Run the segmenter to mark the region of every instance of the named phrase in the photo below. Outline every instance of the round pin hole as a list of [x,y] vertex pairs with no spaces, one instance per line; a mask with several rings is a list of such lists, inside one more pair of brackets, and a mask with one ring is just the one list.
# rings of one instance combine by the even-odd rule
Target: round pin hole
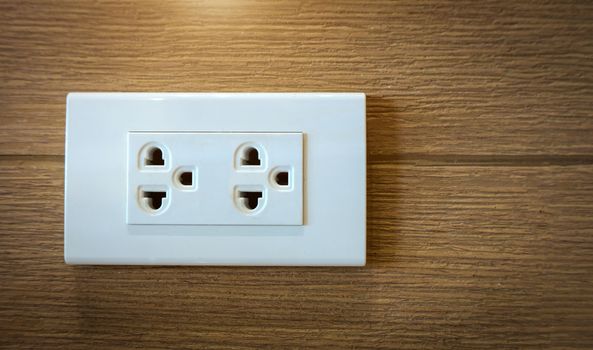
[[291,169],[287,167],[280,167],[272,170],[269,177],[269,180],[273,187],[275,187],[280,190],[286,190],[292,187],[292,183]]
[[275,174],[274,179],[277,185],[282,186],[288,186],[289,184],[289,176],[288,171],[280,171]]
[[187,190],[195,188],[197,180],[196,179],[196,169],[189,167],[183,167],[177,169],[174,173],[173,178],[174,182],[179,189],[183,190]]
[[189,171],[184,171],[186,172],[181,172],[178,177],[180,184],[184,186],[192,186],[193,184],[193,173]]

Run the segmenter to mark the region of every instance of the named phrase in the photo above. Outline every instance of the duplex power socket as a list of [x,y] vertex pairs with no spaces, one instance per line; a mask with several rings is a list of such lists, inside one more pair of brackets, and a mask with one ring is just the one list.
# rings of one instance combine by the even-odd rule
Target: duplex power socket
[[133,132],[128,135],[128,181],[127,224],[191,225],[302,225],[302,133],[207,133],[175,132],[159,133]]
[[365,95],[357,93],[70,93],[67,99],[65,186],[64,256],[67,263],[80,264],[248,265],[364,265],[366,258],[366,153]]

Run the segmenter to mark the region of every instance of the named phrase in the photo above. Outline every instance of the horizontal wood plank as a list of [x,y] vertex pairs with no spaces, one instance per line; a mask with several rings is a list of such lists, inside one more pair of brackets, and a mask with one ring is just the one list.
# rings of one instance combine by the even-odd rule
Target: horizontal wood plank
[[585,1],[553,2],[477,1],[365,1],[305,2],[285,1],[1,1],[0,11],[0,155],[64,155],[65,94],[71,91],[358,91],[368,94],[368,143],[370,156],[432,155],[593,156],[593,141],[593,3]]
[[558,165],[520,166],[500,164],[454,165],[426,161],[370,162],[368,169],[368,266],[361,268],[100,267],[67,266],[63,262],[63,157],[0,157],[0,248],[0,346],[19,348],[126,348],[160,349],[164,347],[205,349],[298,348],[416,349],[421,348],[589,348],[593,343],[593,199],[593,165]]
[[[440,348],[455,349],[593,348],[593,46],[593,2],[581,1],[548,2],[482,1],[256,1],[0,1],[0,348],[161,349],[165,347],[205,349],[319,348],[406,349]],[[361,91],[367,93],[368,191],[368,265],[362,268],[214,267],[82,267],[63,264],[63,172],[65,96],[72,91]]]

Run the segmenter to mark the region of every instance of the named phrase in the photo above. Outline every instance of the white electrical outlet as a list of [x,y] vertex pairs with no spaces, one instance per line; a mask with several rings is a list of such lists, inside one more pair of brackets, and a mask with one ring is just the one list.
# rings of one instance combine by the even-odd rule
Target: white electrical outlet
[[128,181],[127,224],[195,225],[302,225],[302,133],[249,133],[133,132],[128,134]]
[[67,114],[65,204],[65,259],[68,263],[91,264],[344,265],[361,265],[365,264],[366,214],[365,99],[363,94],[347,93],[276,94],[72,93],[68,95]]

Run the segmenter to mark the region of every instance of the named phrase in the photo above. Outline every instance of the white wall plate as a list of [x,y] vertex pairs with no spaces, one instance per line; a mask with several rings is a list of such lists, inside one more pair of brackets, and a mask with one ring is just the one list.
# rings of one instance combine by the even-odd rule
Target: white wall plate
[[245,265],[364,265],[366,258],[366,149],[365,96],[361,93],[70,93],[67,99],[64,256],[67,263],[80,264]]

